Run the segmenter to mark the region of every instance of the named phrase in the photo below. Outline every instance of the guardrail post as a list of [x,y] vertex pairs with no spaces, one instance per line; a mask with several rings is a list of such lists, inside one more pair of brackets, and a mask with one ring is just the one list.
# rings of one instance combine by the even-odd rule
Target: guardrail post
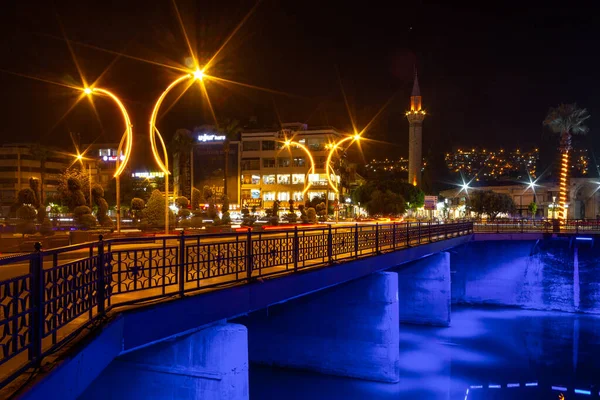
[[393,250],[397,249],[396,248],[396,224],[394,221],[393,226],[393,238],[392,242]]
[[432,240],[431,227],[431,221],[429,221],[428,224],[429,241],[431,244]]
[[30,333],[30,340],[31,346],[29,354],[29,358],[33,364],[37,366],[41,361],[44,320],[44,285],[43,262],[43,257],[41,253],[42,246],[40,242],[36,242],[34,246],[35,251],[30,259],[31,291],[32,298],[31,303],[33,307],[31,318]]
[[524,222],[525,221],[521,220],[521,233],[524,233]]
[[579,220],[577,220],[575,221],[576,229],[576,233],[579,233],[579,228],[578,230],[579,226]]
[[420,246],[421,242],[421,223],[420,221],[416,224],[418,224],[418,243]]
[[293,249],[294,272],[297,272],[298,268],[299,254],[299,243],[298,228],[296,225],[294,228]]
[[333,239],[331,225],[328,225],[327,242],[327,249],[328,261],[330,265],[333,261]]
[[499,223],[497,220],[496,225],[496,232],[498,235],[499,231]]
[[408,249],[410,246],[410,235],[409,237],[410,231],[410,222],[406,222],[406,244]]
[[[250,282],[252,277],[253,261],[253,253],[252,232],[250,228],[249,228],[247,233],[246,248],[246,264],[247,278],[248,282]],[[295,247],[294,252],[298,253],[299,249]]]
[[359,244],[359,226],[357,223],[355,226],[354,249],[355,249],[355,258],[358,258]]
[[98,248],[97,273],[98,271],[97,286],[97,310],[99,315],[104,314],[105,310],[105,302],[106,298],[105,285],[105,273],[104,248],[103,235],[99,235]]
[[377,221],[375,228],[375,252],[376,254],[379,253],[379,225]]
[[[179,291],[181,296],[183,296],[185,291],[185,280],[186,272],[185,267],[186,269],[185,263],[186,259],[185,248],[185,233],[183,229],[179,238],[179,258],[178,262],[179,266],[178,272],[179,276],[178,275],[179,283]],[[168,239],[162,239],[166,241]]]

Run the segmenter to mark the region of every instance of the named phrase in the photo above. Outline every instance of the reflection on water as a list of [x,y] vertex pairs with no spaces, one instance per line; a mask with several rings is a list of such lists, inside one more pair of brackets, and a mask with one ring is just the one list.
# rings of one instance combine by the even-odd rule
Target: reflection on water
[[252,364],[250,370],[250,399],[257,399],[409,399],[530,399],[534,398],[557,399],[561,392],[567,398],[598,398],[600,379],[600,317],[588,315],[508,309],[454,307],[452,313],[452,327],[440,328],[402,325],[400,336],[401,381],[397,384],[377,383],[285,369],[268,368]]

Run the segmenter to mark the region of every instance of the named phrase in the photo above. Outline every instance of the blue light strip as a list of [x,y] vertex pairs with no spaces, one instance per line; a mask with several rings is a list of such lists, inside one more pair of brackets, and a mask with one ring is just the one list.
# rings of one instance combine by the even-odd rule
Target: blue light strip
[[575,240],[586,241],[592,241],[593,239],[594,238],[584,237],[576,237]]
[[507,388],[520,387],[520,384],[518,383],[508,383],[507,386]]
[[552,391],[553,390],[560,391],[567,391],[567,388],[566,387],[556,386],[551,386]]
[[587,390],[579,389],[575,389],[574,392],[578,394],[580,394],[591,395],[591,391]]
[[492,389],[492,388],[495,389],[500,389],[501,387],[501,385],[494,385],[490,384],[488,387]]
[[469,387],[472,389],[480,389],[484,386],[480,385],[473,385]]
[[528,387],[538,386],[538,383],[537,382],[533,382],[531,383],[526,383],[525,386]]

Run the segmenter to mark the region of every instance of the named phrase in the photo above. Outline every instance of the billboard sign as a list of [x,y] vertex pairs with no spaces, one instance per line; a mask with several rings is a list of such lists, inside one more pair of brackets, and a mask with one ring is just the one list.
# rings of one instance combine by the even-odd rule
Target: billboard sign
[[[193,146],[193,186],[202,193],[205,186],[209,187],[219,199],[224,193],[224,178],[225,156],[223,147],[223,143],[206,141]],[[239,154],[240,148],[239,143],[230,143],[228,162],[227,190],[230,203],[238,204],[239,194]]]
[[436,210],[437,203],[438,199],[438,196],[425,196],[424,199],[424,209],[427,210]]

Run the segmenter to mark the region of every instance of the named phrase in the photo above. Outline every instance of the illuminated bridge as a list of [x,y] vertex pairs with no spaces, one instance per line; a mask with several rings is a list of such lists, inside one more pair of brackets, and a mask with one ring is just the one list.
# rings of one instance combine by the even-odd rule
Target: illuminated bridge
[[[186,394],[176,398],[193,398],[201,386],[203,393],[223,394],[225,389],[232,399],[247,391],[248,354],[261,353],[267,362],[383,381],[398,381],[397,368],[393,364],[398,352],[397,327],[386,334],[388,327],[405,318],[445,324],[449,321],[449,255],[441,251],[468,242],[472,232],[472,222],[460,222],[449,224],[407,223],[315,228],[230,234],[178,235],[147,239],[119,238],[36,252],[0,260],[0,299],[2,398],[16,392],[25,398],[77,398],[108,364],[117,359],[126,366],[152,375],[181,377],[189,386]],[[319,356],[338,333],[326,333],[319,339],[308,339],[319,324],[307,323],[312,319],[347,328],[347,341],[337,339],[340,354],[352,354],[347,346],[358,341],[366,342],[354,359],[328,364]],[[428,297],[423,295],[423,287],[429,287],[430,280],[412,272],[401,274],[382,271],[425,257],[425,261],[440,278]],[[370,332],[358,328],[366,318],[384,325]],[[437,296],[445,296],[441,309],[423,313]],[[203,348],[199,355],[184,362],[177,354],[186,353],[199,346]],[[247,326],[226,321],[245,315]],[[296,341],[293,354],[284,351],[289,345],[286,338]],[[171,398],[162,390],[152,389],[157,398]],[[399,303],[415,303],[415,307],[403,307],[404,318],[398,308]],[[151,348],[158,357],[143,355]],[[267,314],[252,315],[259,310],[267,310]],[[403,288],[398,300],[398,285]],[[280,350],[266,353],[265,348]]]

